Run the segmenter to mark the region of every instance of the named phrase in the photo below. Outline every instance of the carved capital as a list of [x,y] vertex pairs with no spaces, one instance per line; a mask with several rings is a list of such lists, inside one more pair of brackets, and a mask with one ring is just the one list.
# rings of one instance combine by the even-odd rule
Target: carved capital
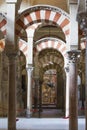
[[87,30],[87,12],[81,12],[83,13],[79,13],[78,16],[78,22],[80,25],[81,31],[82,29],[85,33]]
[[17,49],[9,48],[9,46],[7,50],[5,47],[4,52],[9,59],[10,57],[10,59],[14,57],[15,59],[19,54],[19,50]]
[[79,57],[80,57],[80,52],[82,51],[76,50],[72,50],[67,52],[68,56],[69,62],[76,63]]
[[79,0],[78,3],[78,9],[77,16],[77,20],[80,25],[80,26],[83,31],[86,27],[87,29],[87,23],[86,25],[87,21],[87,0]]
[[69,71],[69,66],[68,64],[65,68],[66,73],[70,72]]
[[26,69],[27,71],[32,72],[34,68],[32,65],[28,64],[27,63]]

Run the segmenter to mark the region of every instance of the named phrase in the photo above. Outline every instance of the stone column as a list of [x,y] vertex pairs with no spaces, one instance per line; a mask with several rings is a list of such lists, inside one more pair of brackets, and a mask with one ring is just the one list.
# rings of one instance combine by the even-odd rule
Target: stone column
[[17,49],[17,44],[15,32],[15,22],[17,10],[16,8],[17,0],[6,0],[7,6],[7,26],[6,41],[5,48],[4,52],[5,50],[7,57],[8,55],[9,64],[8,66],[9,70],[8,81],[9,79],[8,83],[9,81],[8,100],[8,130],[16,130],[16,61],[15,61],[17,54],[18,50]]
[[78,130],[78,94],[77,79],[77,63],[78,57],[80,53],[79,51],[73,50],[68,52],[69,63],[70,77],[70,84],[69,88],[70,86],[69,93],[70,91],[69,96],[69,130]]
[[87,0],[81,1],[83,0],[79,0],[78,7],[77,20],[80,26],[80,29],[84,32],[85,36],[84,34],[86,44],[85,51],[85,115],[86,121],[85,126],[85,130],[87,130]]
[[9,55],[8,54],[9,64],[9,88],[8,103],[8,130],[16,130],[16,54],[14,53]]
[[31,87],[31,76],[33,68],[32,66],[33,62],[33,37],[34,31],[33,33],[32,29],[28,28],[26,30],[27,36],[28,48],[29,54],[28,52],[27,65],[28,65],[27,68],[28,84],[27,82],[27,108],[26,115],[27,117],[31,117],[32,113],[32,100]]
[[31,83],[32,77],[32,73],[33,67],[30,65],[29,65],[26,67],[27,71],[27,79],[28,77],[27,86],[27,106],[26,115],[28,118],[31,117],[32,113],[32,93],[31,89],[32,91],[31,87],[32,89]]
[[34,95],[34,106],[36,112],[38,108],[38,94],[39,82],[39,77],[38,76],[34,78],[35,82]]
[[69,116],[69,91],[70,81],[69,68],[69,67],[68,64],[66,68],[65,66],[66,76],[66,97],[65,101],[66,99],[65,106],[65,118],[68,118]]

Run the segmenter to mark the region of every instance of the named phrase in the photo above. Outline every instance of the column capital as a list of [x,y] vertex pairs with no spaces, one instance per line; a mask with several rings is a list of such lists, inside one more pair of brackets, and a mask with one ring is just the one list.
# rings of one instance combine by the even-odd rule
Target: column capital
[[65,72],[68,73],[69,71],[69,66],[68,64],[65,68]]
[[13,51],[9,49],[7,50],[5,49],[4,51],[8,58],[10,58],[15,57],[19,55],[19,51],[17,50],[13,50]]
[[79,28],[85,32],[87,32],[87,12],[80,12],[79,14],[78,12],[77,19],[77,20],[80,26],[81,27]]
[[69,61],[72,61],[72,63],[75,63],[78,59],[80,56],[80,52],[82,51],[78,50],[72,50],[67,52]]
[[27,64],[26,67],[27,72],[28,70],[32,72],[34,68],[31,64]]
[[80,26],[80,29],[84,31],[86,34],[87,36],[87,0],[79,0],[78,7],[77,20]]

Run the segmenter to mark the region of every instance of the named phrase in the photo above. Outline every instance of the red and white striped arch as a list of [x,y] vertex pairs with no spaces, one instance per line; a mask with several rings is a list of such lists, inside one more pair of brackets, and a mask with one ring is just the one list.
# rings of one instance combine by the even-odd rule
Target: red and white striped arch
[[6,18],[4,14],[0,13],[0,31],[4,34],[2,35],[6,35],[6,25],[7,21],[6,23]]
[[[7,22],[6,18],[4,14],[0,13],[0,30],[5,38],[6,32],[6,26]],[[20,39],[19,42],[19,49],[23,52],[26,57],[27,57],[28,48],[27,43],[23,40]],[[0,42],[0,52],[2,52],[4,50],[5,46],[5,39],[1,39]],[[33,24],[34,28],[35,30],[35,26]],[[33,29],[32,25],[31,28]]]
[[25,40],[20,39],[19,42],[19,49],[22,51],[26,58],[28,57],[28,46],[27,42],[23,41]]
[[20,35],[21,31],[22,30],[26,30],[28,26],[29,26],[35,23],[40,23],[42,22],[45,23],[43,22],[47,23],[51,23],[56,24],[56,25],[61,27],[66,37],[66,39],[67,41],[65,42],[69,41],[68,38],[70,37],[68,37],[70,33],[70,19],[68,14],[62,10],[61,9],[49,6],[34,6],[22,12],[19,16],[16,21],[16,28],[17,26],[16,30],[16,34],[19,35]]
[[[20,39],[19,42],[19,47],[21,51],[22,51],[26,58],[27,58],[28,54],[28,47],[27,43],[23,40]],[[4,50],[5,46],[5,39],[1,39],[0,42],[0,52],[2,52]]]
[[[32,25],[35,25],[35,23],[39,23],[43,22],[48,24],[48,22],[60,26],[65,34],[67,40],[68,35],[69,37],[70,32],[70,28],[69,23],[70,23],[70,19],[68,14],[62,10],[61,9],[49,6],[34,6],[26,10],[22,13],[21,13],[17,19],[16,24],[16,34],[19,35],[24,28],[24,30],[28,29],[29,26],[29,29],[35,30],[36,28],[37,27]],[[3,18],[1,14],[0,17],[0,30],[4,33],[2,34],[6,35],[6,20],[4,16]],[[23,50],[21,49],[20,49],[24,54],[27,53],[28,46],[27,48],[26,46],[28,45],[24,46],[26,45],[22,42],[20,43],[19,41],[19,49],[20,47],[24,49]],[[25,50],[23,47],[25,46]],[[30,26],[31,24],[32,26]],[[26,49],[26,52],[25,51]]]
[[[4,37],[6,34],[6,25],[7,21],[6,23],[6,18],[4,14],[0,13],[0,30],[2,33]],[[4,39],[0,39],[0,51],[1,53],[4,49],[5,45],[5,40]]]
[[64,65],[63,57],[56,56],[52,54],[48,55],[44,55],[43,57],[39,58],[39,60],[38,60],[40,64],[38,64],[44,67],[48,65],[50,65],[54,63],[59,64],[62,69]]
[[52,48],[55,49],[60,52],[63,56],[65,58],[66,57],[66,53],[67,49],[65,42],[62,41],[62,40],[54,38],[49,38],[51,37],[47,38],[44,38],[40,40],[35,43],[36,45],[35,44],[36,48],[36,52],[39,52],[43,50],[43,49],[50,48],[48,49]]

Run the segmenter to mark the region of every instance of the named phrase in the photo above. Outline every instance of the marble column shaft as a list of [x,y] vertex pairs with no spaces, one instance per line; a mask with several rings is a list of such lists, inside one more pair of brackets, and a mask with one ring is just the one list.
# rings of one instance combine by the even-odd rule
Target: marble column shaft
[[69,66],[68,65],[65,69],[66,73],[66,94],[65,92],[66,96],[65,109],[65,118],[69,117],[69,92],[70,80],[69,70]]
[[26,115],[28,118],[31,117],[32,113],[32,97],[31,84],[32,77],[30,76],[32,76],[32,72],[33,68],[34,67],[31,66],[27,67],[27,79],[28,77],[27,86],[27,108]]
[[8,130],[16,130],[16,63],[15,59],[17,55],[18,50],[17,49],[17,45],[15,31],[15,27],[16,11],[17,11],[16,8],[18,6],[16,6],[18,2],[18,0],[6,0],[7,6],[7,21],[6,40],[5,48],[4,52],[5,50],[7,57],[8,55],[9,65],[9,76],[8,74],[9,78],[8,76],[9,83],[8,100]]
[[[38,94],[39,82],[39,78],[37,78],[35,77],[34,81],[35,79],[35,84],[34,97],[34,104],[36,110],[38,107]],[[37,77],[38,77],[38,76],[37,75]]]
[[77,20],[80,26],[80,29],[84,32],[85,36],[84,34],[86,44],[85,51],[85,115],[86,121],[85,126],[85,130],[87,130],[87,1],[85,0],[84,1],[80,0],[79,0],[78,9],[77,16]]
[[[86,122],[86,130],[87,130],[87,31],[86,33],[86,46],[85,59],[85,110]],[[87,28],[86,27],[86,29],[87,29]]]
[[8,130],[16,130],[16,59],[14,55],[12,56],[10,56],[8,57],[9,61],[9,89],[8,104],[9,104],[8,107]]
[[70,84],[69,88],[70,86],[69,93],[69,130],[78,130],[78,94],[77,79],[77,64],[78,56],[80,53],[81,52],[74,50],[76,51],[73,50],[68,52],[69,63],[70,77]]

